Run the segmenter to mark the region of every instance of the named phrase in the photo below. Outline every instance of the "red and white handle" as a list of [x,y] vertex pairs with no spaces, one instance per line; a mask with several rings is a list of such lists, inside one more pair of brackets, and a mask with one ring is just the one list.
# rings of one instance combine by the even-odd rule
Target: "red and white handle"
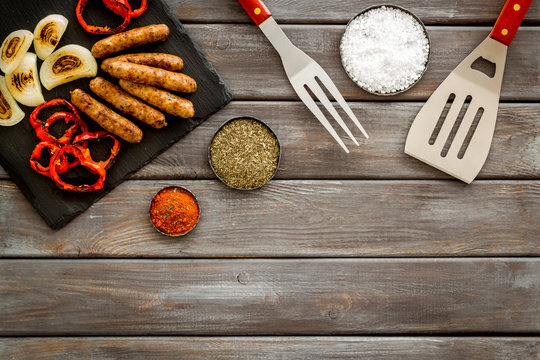
[[532,2],[532,0],[507,0],[496,22],[490,35],[490,37],[502,43],[507,46],[509,46],[515,35],[528,9]]
[[267,19],[273,15],[271,13],[262,0],[238,0],[248,14],[257,26],[258,26]]

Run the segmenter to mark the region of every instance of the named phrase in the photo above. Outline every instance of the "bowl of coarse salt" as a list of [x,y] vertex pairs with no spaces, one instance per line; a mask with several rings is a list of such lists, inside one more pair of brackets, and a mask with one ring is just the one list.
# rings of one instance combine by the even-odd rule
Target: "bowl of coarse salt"
[[360,87],[370,93],[378,95],[394,95],[408,90],[418,82],[426,71],[429,62],[430,52],[430,41],[426,28],[420,19],[409,11],[396,5],[378,5],[367,8],[350,20],[341,39],[340,50],[342,64],[349,77]]

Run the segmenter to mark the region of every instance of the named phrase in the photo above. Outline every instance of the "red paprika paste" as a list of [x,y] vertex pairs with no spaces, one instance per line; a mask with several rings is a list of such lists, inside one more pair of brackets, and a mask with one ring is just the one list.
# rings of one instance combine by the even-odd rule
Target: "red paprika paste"
[[153,197],[150,207],[150,218],[153,225],[160,232],[172,236],[178,236],[186,234],[195,227],[199,219],[200,211],[196,198],[188,191],[180,187],[171,186],[161,190]]

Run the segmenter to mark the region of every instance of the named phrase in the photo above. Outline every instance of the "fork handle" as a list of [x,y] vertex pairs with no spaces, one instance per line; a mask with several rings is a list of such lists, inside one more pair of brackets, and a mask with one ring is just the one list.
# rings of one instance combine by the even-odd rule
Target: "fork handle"
[[496,22],[490,35],[491,38],[496,40],[507,46],[509,46],[515,35],[528,9],[532,2],[532,0],[507,0]]
[[248,14],[257,26],[258,26],[267,19],[273,15],[271,13],[262,0],[238,0]]

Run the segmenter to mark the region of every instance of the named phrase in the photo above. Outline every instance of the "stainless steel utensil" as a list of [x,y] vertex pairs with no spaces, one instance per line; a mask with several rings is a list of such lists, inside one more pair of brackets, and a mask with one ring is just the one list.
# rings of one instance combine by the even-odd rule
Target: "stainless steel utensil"
[[359,144],[324,92],[317,79],[322,83],[349,117],[360,130],[366,138],[370,138],[366,132],[327,73],[310,57],[293,45],[278,25],[265,5],[262,0],[238,0],[255,23],[263,32],[278,52],[281,58],[286,73],[295,91],[304,103],[339,144],[345,152],[349,153],[348,149],[307,90],[309,89],[358,147]]
[[[530,5],[533,0],[507,0],[489,36],[467,56],[433,93],[416,117],[409,131],[404,152],[467,183],[472,182],[483,166],[487,158],[491,144],[496,121],[499,99],[505,64],[507,49],[518,29]],[[471,67],[475,61],[481,58],[495,64],[495,72],[492,77]],[[470,99],[470,103],[462,118],[457,120],[464,103]],[[446,116],[441,115],[453,94],[454,98]]]

